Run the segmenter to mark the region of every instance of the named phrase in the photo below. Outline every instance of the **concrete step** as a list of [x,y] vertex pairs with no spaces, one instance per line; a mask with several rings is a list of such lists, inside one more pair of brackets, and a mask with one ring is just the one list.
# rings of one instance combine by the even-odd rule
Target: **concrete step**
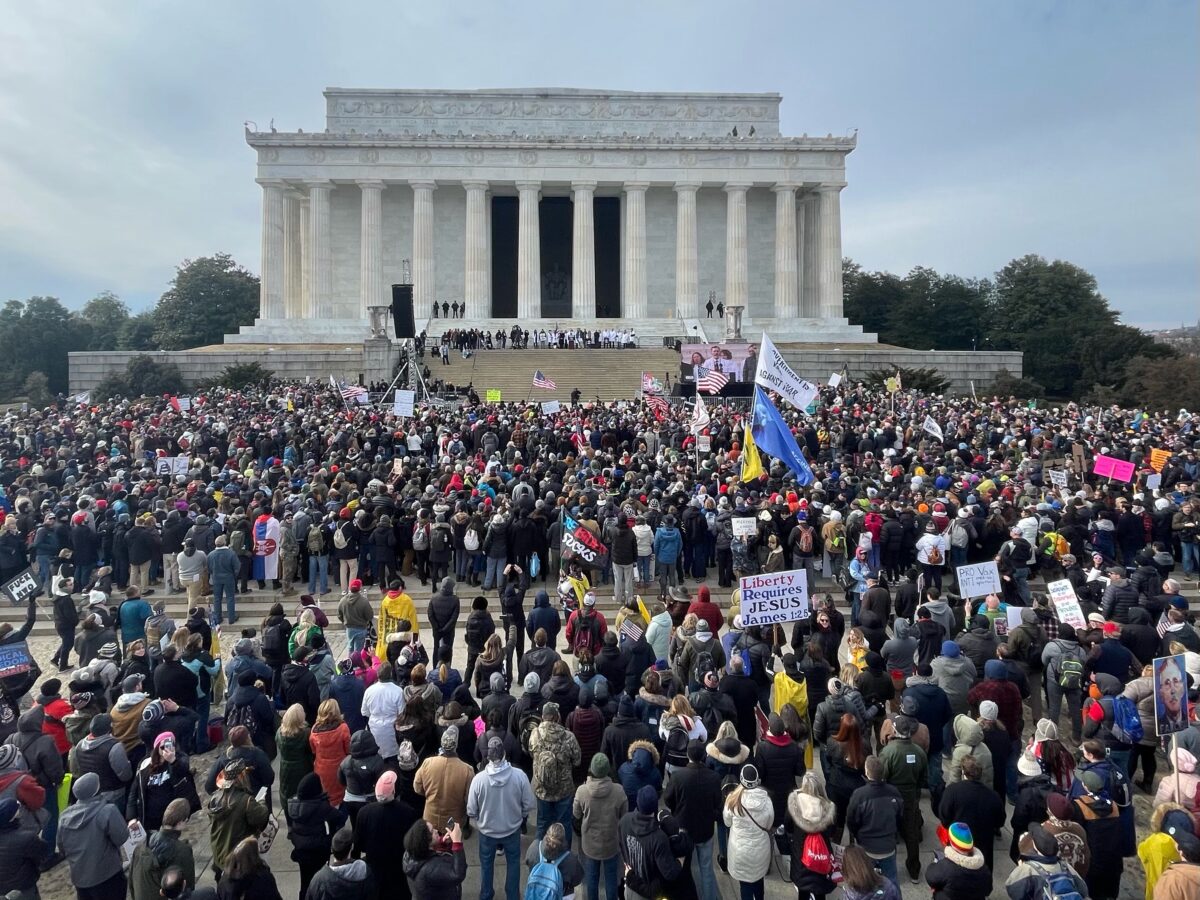
[[[571,391],[578,386],[584,400],[632,399],[640,394],[642,371],[649,371],[665,383],[668,375],[674,380],[678,371],[678,353],[666,349],[614,350],[530,350],[480,350],[466,360],[457,352],[451,352],[448,365],[443,365],[437,357],[427,353],[426,361],[434,377],[456,385],[473,384],[482,397],[488,389],[499,389],[503,400],[569,400]],[[533,389],[532,375],[537,369],[558,385],[555,390]]]

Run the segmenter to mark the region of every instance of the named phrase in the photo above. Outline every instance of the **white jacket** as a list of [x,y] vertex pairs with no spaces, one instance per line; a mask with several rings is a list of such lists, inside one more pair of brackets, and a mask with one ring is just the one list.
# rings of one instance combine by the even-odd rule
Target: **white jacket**
[[766,789],[757,788],[742,791],[742,805],[747,814],[736,814],[726,806],[723,810],[723,820],[729,829],[728,848],[728,874],[735,880],[742,882],[754,882],[765,877],[770,868],[772,851],[770,830],[773,826],[773,806]]
[[395,720],[405,707],[403,688],[391,682],[377,682],[366,689],[362,700],[361,714],[368,717],[368,727],[378,746],[379,754],[384,759],[396,757],[398,753],[398,746],[395,729]]
[[637,544],[637,556],[642,557],[651,556],[653,552],[653,530],[648,524],[638,524],[632,528]]

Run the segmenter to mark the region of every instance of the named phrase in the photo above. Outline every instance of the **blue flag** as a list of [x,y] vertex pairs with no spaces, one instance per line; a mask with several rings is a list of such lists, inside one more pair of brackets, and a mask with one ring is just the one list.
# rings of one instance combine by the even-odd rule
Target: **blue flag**
[[800,486],[806,486],[814,481],[814,475],[788,427],[761,387],[756,386],[751,430],[754,441],[758,448],[772,457],[779,459],[793,471]]

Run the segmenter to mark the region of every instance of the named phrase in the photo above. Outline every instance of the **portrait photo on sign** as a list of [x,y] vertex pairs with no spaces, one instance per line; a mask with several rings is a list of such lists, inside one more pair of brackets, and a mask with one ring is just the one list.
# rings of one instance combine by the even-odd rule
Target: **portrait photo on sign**
[[724,374],[733,382],[753,382],[758,364],[759,346],[756,342],[744,343],[686,343],[681,346],[680,377],[684,380],[697,380],[709,371],[718,371]]
[[1176,656],[1158,658],[1153,661],[1153,685],[1155,701],[1155,717],[1157,733],[1159,737],[1180,732],[1188,728],[1189,722],[1188,698],[1187,693],[1188,678],[1186,673],[1184,653]]

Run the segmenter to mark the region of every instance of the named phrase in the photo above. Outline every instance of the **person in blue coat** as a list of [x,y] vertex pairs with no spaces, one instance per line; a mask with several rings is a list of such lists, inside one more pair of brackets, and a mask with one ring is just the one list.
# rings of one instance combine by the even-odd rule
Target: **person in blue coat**
[[337,701],[352,735],[367,727],[367,719],[362,714],[362,702],[366,687],[363,680],[354,674],[353,663],[348,658],[338,662],[338,674],[331,679],[329,689],[329,698]]
[[550,606],[549,596],[546,590],[539,590],[535,596],[534,609],[528,614],[526,624],[526,631],[531,641],[539,628],[544,629],[547,637],[547,646],[555,647],[558,634],[562,626],[562,622],[559,612]]
[[630,811],[635,810],[637,794],[644,786],[650,786],[659,794],[662,789],[662,776],[659,770],[659,753],[650,741],[638,740],[630,744],[628,751],[628,759],[618,768],[618,778],[626,794]]
[[150,605],[141,595],[141,587],[136,585],[131,585],[125,590],[126,598],[120,605],[118,611],[118,622],[123,646],[127,648],[133,640],[146,640],[145,622],[154,614]]
[[677,528],[674,516],[668,515],[663,520],[662,526],[656,531],[653,541],[653,553],[656,563],[656,572],[660,586],[660,598],[665,602],[668,597],[668,588],[678,586],[678,575],[676,566],[682,547],[682,538]]

